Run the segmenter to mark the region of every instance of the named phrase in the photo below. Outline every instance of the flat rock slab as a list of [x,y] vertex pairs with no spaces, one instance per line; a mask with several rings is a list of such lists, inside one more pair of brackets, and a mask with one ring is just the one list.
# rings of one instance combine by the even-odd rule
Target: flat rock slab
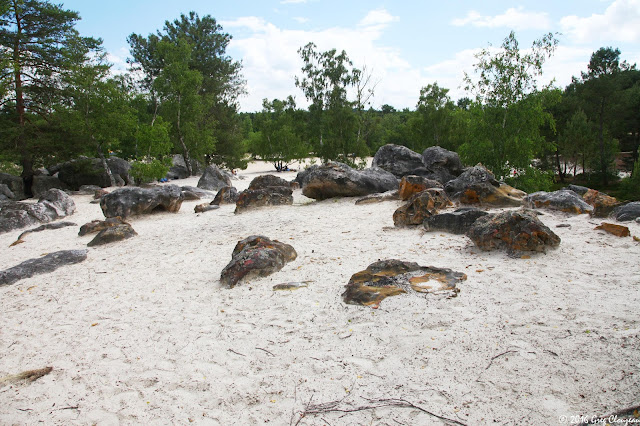
[[138,235],[129,223],[123,223],[108,227],[102,230],[95,236],[93,240],[88,243],[87,246],[92,247],[111,243],[120,241],[131,238]]
[[530,194],[523,199],[529,208],[542,208],[562,211],[567,213],[576,214],[590,213],[595,209],[590,205],[578,194],[571,190],[557,190],[559,191],[549,192],[541,191]]
[[344,303],[351,304],[378,307],[379,303],[387,297],[408,293],[409,294],[424,295],[430,293],[439,293],[444,292],[452,296],[458,292],[457,285],[468,277],[463,273],[453,271],[447,268],[440,268],[429,266],[421,266],[416,263],[392,259],[377,261],[368,266],[366,270],[358,272],[352,276],[342,295]]
[[394,201],[399,200],[399,190],[394,190],[392,191],[388,191],[383,193],[379,193],[368,195],[364,197],[359,198],[355,203],[357,205],[370,204],[383,202],[388,201]]
[[504,249],[510,253],[529,251],[539,252],[549,248],[557,247],[562,239],[539,220],[535,212],[526,210],[518,210],[486,215],[477,219],[466,234],[480,249],[487,251],[498,249]]
[[104,196],[100,200],[100,206],[106,218],[118,216],[124,218],[135,215],[150,214],[157,210],[161,210],[174,213],[179,211],[184,198],[181,188],[175,185],[167,185],[150,188],[141,188],[137,187],[121,188],[114,191]]
[[296,259],[297,255],[295,250],[291,245],[272,240],[264,236],[254,235],[242,240],[238,242],[232,253],[232,260],[221,272],[220,282],[230,288],[234,287],[237,283],[244,279],[248,279],[255,276],[266,276],[278,271],[283,268],[285,264]]
[[20,280],[34,276],[39,274],[50,273],[63,266],[79,263],[87,259],[87,250],[67,250],[48,254],[44,257],[28,260],[18,265],[0,272],[0,286],[12,284]]
[[619,237],[626,237],[631,235],[628,227],[620,225],[609,223],[605,222],[593,229],[599,230],[603,230],[609,233]]

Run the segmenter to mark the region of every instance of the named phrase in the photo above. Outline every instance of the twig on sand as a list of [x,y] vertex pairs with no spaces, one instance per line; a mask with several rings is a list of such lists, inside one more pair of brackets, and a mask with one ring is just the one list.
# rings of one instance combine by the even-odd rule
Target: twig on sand
[[510,351],[506,351],[495,356],[491,359],[489,364],[488,365],[485,369],[486,370],[488,370],[491,366],[494,360],[502,356],[506,355],[510,353],[515,353],[518,351],[508,350]]
[[408,408],[417,410],[443,421],[448,424],[465,425],[465,424],[456,420],[444,417],[434,413],[407,400],[394,398],[386,399],[374,399],[364,398],[369,404],[361,405],[354,405],[350,403],[344,403],[348,395],[341,399],[324,403],[311,405],[310,401],[302,412],[299,413],[299,418],[295,425],[299,424],[301,420],[307,416],[313,416],[326,413],[343,413],[347,414],[380,408],[387,408],[391,407],[400,408]]
[[269,351],[265,349],[258,347],[255,348],[262,351],[263,351],[268,354],[272,356],[273,357],[275,357],[275,355]]
[[228,349],[228,351],[240,356],[246,357],[246,355],[242,354],[231,349]]
[[53,369],[53,367],[44,367],[46,368],[25,371],[14,375],[10,375],[0,378],[0,385],[19,382],[23,380],[30,383],[50,373]]
[[626,416],[637,416],[637,413],[640,412],[640,404],[635,406],[626,408],[610,414],[597,418],[593,417],[588,420],[581,423],[577,426],[583,426],[591,424],[604,424],[607,420],[612,419],[619,417]]

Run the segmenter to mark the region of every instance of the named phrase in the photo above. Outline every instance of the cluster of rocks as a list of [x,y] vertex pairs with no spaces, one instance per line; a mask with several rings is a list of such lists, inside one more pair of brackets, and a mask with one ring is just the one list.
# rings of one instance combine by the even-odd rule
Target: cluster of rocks
[[37,203],[27,203],[16,201],[0,201],[0,233],[5,233],[10,231],[44,223],[48,223],[60,218],[68,216],[74,213],[76,209],[75,203],[71,197],[64,192],[58,189],[51,189],[44,193]]

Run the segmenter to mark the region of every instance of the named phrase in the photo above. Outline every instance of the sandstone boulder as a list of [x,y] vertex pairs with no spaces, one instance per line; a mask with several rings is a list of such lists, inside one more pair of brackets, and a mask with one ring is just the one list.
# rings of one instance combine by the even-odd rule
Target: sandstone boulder
[[10,198],[6,193],[7,198],[11,199],[15,201],[23,200],[27,198],[24,193],[24,185],[23,181],[21,177],[5,173],[0,172],[0,184],[6,185],[12,195]]
[[427,171],[425,175],[429,178],[440,182],[444,184],[457,177],[464,171],[459,156],[456,152],[450,151],[438,146],[434,146],[426,149],[422,155],[422,161]]
[[407,175],[424,175],[428,172],[423,163],[423,157],[419,154],[404,146],[392,144],[387,144],[378,149],[373,159],[372,167],[377,167],[392,173],[395,177],[400,178]]
[[227,186],[220,189],[213,200],[210,204],[214,205],[235,204],[237,201],[239,196],[238,192],[236,188],[231,186]]
[[134,215],[150,214],[156,210],[161,210],[174,213],[179,211],[184,199],[181,189],[175,185],[166,185],[147,189],[138,187],[126,188],[120,188],[104,196],[100,200],[100,206],[106,218],[119,216],[125,218]]
[[54,188],[63,190],[67,190],[70,188],[56,177],[44,175],[37,175],[33,177],[32,192],[34,197],[38,198],[44,194],[47,190]]
[[194,212],[197,213],[204,213],[210,211],[219,209],[220,207],[219,205],[215,205],[208,203],[201,203],[203,204],[196,205],[194,208]]
[[[80,158],[53,167],[49,170],[54,173],[58,172],[58,178],[66,185],[73,190],[77,190],[84,185],[95,185],[103,188],[111,186],[110,179],[103,166],[102,160],[98,158]],[[132,178],[129,173],[131,166],[127,161],[116,157],[111,157],[107,159],[107,164],[115,180],[117,186],[130,185],[134,183]]]
[[306,170],[302,186],[302,193],[307,197],[318,200],[322,200],[334,197],[356,197],[393,190],[398,188],[398,181],[394,175],[382,169],[375,167],[359,171],[339,162],[332,162],[327,164]]
[[108,227],[102,230],[95,236],[93,240],[88,243],[87,246],[92,247],[106,244],[114,242],[120,241],[131,238],[138,235],[129,223],[122,223],[112,226]]
[[518,210],[486,215],[477,219],[466,234],[480,249],[487,251],[497,249],[503,249],[512,254],[525,251],[539,252],[549,248],[557,247],[561,241],[559,237],[539,220],[535,212],[528,210]]
[[293,205],[293,193],[288,181],[271,175],[255,177],[250,184],[248,189],[241,192],[237,199],[235,213],[240,213],[257,208],[268,206]]
[[615,198],[593,189],[590,189],[582,195],[585,202],[593,207],[593,211],[589,214],[594,217],[604,218],[609,216],[615,209],[622,204]]
[[97,233],[107,228],[119,225],[126,225],[130,224],[126,222],[120,217],[108,217],[104,221],[98,220],[94,220],[81,226],[78,235],[82,236],[93,233]]
[[393,214],[394,226],[408,226],[421,225],[427,217],[434,215],[439,209],[448,207],[452,204],[445,191],[440,188],[431,188],[414,195],[410,198],[407,203],[397,209]]
[[379,193],[368,195],[364,197],[358,199],[355,203],[357,205],[367,204],[378,203],[386,201],[394,201],[399,200],[398,190],[394,190],[392,191],[388,191],[383,193]]
[[495,207],[517,207],[522,205],[526,193],[496,180],[492,173],[483,166],[479,164],[474,167],[467,168],[459,177],[450,181],[445,185],[445,189],[452,199],[459,201],[461,204],[490,206]]
[[582,186],[570,184],[565,189],[571,190],[582,196],[590,190],[589,188]]
[[35,275],[52,272],[61,267],[67,265],[79,263],[87,259],[87,250],[67,250],[65,251],[60,251],[48,254],[43,257],[28,260],[18,265],[0,272],[0,286],[12,284],[22,279],[28,278]]
[[228,186],[232,186],[231,181],[231,177],[229,173],[220,169],[215,165],[207,166],[197,184],[198,189],[199,188],[213,191],[217,191],[224,187]]
[[13,200],[15,197],[15,195],[6,184],[0,184],[0,201]]
[[591,213],[594,209],[593,207],[585,202],[581,196],[571,190],[557,190],[559,191],[551,192],[540,191],[528,195],[523,199],[529,208],[543,208],[562,211],[568,213],[576,214]]
[[48,222],[73,214],[75,211],[75,205],[72,199],[67,194],[60,190],[56,189],[49,189],[37,203],[28,203],[13,201],[6,201],[0,202],[0,233],[8,232],[13,230]]
[[232,253],[232,260],[221,272],[220,282],[230,288],[234,287],[239,282],[244,279],[249,279],[256,276],[266,276],[278,271],[283,268],[285,264],[296,259],[297,255],[295,250],[291,245],[272,240],[264,236],[254,235],[238,242]]
[[406,201],[414,195],[430,188],[443,188],[443,185],[438,181],[426,178],[425,176],[410,175],[402,177],[399,186],[398,195],[401,200]]
[[426,231],[443,231],[455,234],[465,234],[475,222],[480,217],[487,215],[487,212],[474,208],[459,208],[453,212],[447,212],[434,215],[425,218],[423,225]]
[[636,201],[637,202],[632,202],[619,207],[614,210],[613,215],[617,220],[623,222],[635,220],[640,217],[640,202]]
[[444,293],[450,296],[455,296],[459,290],[456,286],[467,278],[465,274],[445,268],[438,268],[430,266],[421,266],[416,263],[403,261],[394,259],[377,261],[368,266],[366,270],[358,272],[352,276],[342,295],[343,301],[348,304],[371,306],[376,309],[380,302],[387,297],[402,294],[409,294],[425,296],[430,293]]
[[623,237],[630,236],[630,231],[628,227],[620,225],[609,223],[604,222],[595,228],[597,230],[603,230],[609,233],[619,237]]

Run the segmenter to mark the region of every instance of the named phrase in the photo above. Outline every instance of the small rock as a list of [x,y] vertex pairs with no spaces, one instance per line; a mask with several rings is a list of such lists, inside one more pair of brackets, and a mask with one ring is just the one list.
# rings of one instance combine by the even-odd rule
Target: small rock
[[382,193],[378,193],[369,195],[358,199],[355,203],[357,205],[377,203],[387,201],[394,201],[399,200],[398,190],[392,190],[394,191],[389,191]]
[[204,203],[195,206],[194,211],[196,213],[202,213],[210,211],[219,209],[221,207],[218,205],[213,205],[209,203]]
[[91,247],[110,243],[120,241],[131,238],[138,235],[132,227],[126,223],[118,224],[104,229],[97,234],[94,239],[87,244],[87,246]]
[[81,226],[78,235],[82,236],[93,233],[96,233],[113,226],[120,225],[131,225],[124,221],[119,217],[111,217],[103,221],[99,220],[94,220]]
[[626,237],[631,235],[628,227],[620,225],[609,223],[605,222],[593,229],[599,230],[603,230],[609,233],[619,237]]
[[440,209],[452,205],[444,190],[440,188],[430,188],[418,194],[415,194],[407,203],[396,210],[393,215],[394,226],[404,226],[421,225],[427,217],[434,215]]

